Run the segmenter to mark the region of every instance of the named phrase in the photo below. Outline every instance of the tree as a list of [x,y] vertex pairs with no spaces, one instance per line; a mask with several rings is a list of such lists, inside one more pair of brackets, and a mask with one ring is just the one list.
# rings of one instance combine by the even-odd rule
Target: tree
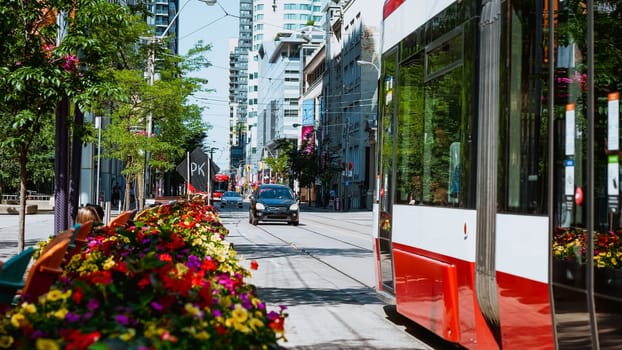
[[[131,16],[125,7],[102,0],[51,0],[47,1],[7,1],[0,4],[0,34],[3,39],[0,44],[0,146],[5,157],[12,159],[19,165],[20,193],[20,212],[18,242],[18,250],[24,250],[26,185],[29,177],[28,166],[30,152],[45,126],[54,124],[54,114],[57,104],[65,98],[87,110],[91,100],[114,94],[115,88],[111,82],[108,68],[118,66],[124,59],[119,53],[119,48],[129,44],[127,39],[136,33]],[[69,13],[67,32],[61,44],[56,45],[59,28],[55,20],[58,13]]]
[[[174,168],[186,150],[185,146],[204,134],[208,127],[201,119],[201,110],[198,106],[188,103],[188,98],[200,89],[206,81],[198,78],[185,77],[189,72],[196,69],[209,66],[209,62],[203,58],[204,52],[209,51],[210,46],[199,43],[189,53],[188,57],[179,57],[161,53],[162,59],[158,61],[162,79],[152,82],[143,79],[143,72],[138,61],[134,62],[134,66],[115,72],[115,77],[121,91],[117,98],[109,101],[112,123],[103,135],[102,144],[105,157],[121,160],[125,164],[122,173],[126,182],[125,201],[125,210],[129,209],[131,183],[137,183],[136,192],[138,199],[138,209],[142,209],[145,191],[142,187],[147,169],[154,169],[161,174]],[[149,118],[153,121],[154,133],[149,136],[148,123]]]
[[[289,166],[292,170],[293,179],[297,179],[301,188],[305,187],[309,189],[315,184],[315,181],[319,174],[320,170],[319,166],[320,164],[317,149],[314,144],[307,144],[314,141],[312,140],[304,140],[299,149],[293,148],[289,151]],[[311,201],[311,196],[309,196],[309,204]]]
[[278,152],[276,157],[268,157],[265,161],[269,168],[272,172],[276,173],[277,183],[285,183],[286,177],[285,175],[288,175],[286,180],[290,181],[288,169],[289,169],[290,161],[289,159],[291,150],[295,148],[290,140],[286,139],[278,139],[274,141],[276,145],[275,149],[279,151]]

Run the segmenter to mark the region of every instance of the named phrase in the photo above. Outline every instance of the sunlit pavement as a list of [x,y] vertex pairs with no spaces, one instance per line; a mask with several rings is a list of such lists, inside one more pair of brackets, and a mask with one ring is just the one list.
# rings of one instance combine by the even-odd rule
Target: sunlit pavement
[[[54,214],[50,212],[46,213],[30,214],[25,216],[25,246],[27,247],[36,245],[37,242],[46,240],[51,236],[55,234],[54,229]],[[17,253],[19,225],[19,215],[4,214],[6,215],[0,215],[0,260],[3,261]]]

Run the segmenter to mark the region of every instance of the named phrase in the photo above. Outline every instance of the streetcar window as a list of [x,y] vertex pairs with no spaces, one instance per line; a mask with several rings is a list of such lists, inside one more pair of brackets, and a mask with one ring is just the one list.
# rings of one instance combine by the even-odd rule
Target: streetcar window
[[[509,63],[501,69],[501,76],[505,78],[508,93],[501,101],[501,117],[499,131],[500,148],[499,159],[498,208],[503,212],[542,214],[546,212],[547,140],[547,112],[546,108],[547,94],[545,75],[546,70],[545,53],[542,45],[532,45],[542,25],[537,18],[524,9],[515,11],[512,20],[512,39],[501,52],[502,60]],[[515,6],[526,5],[528,3],[519,3]]]
[[422,202],[422,171],[423,147],[422,142],[424,111],[424,103],[423,84],[424,72],[423,55],[419,54],[408,62],[400,67],[399,84],[399,95],[397,131],[396,172],[396,194],[395,202],[412,205]]
[[[464,28],[458,28],[429,45],[400,64],[397,94],[398,103],[396,145],[395,155],[396,169],[395,202],[400,204],[462,207],[470,207],[474,204],[469,199],[467,177],[471,166],[470,147],[463,147],[470,145],[472,128],[472,89],[471,62],[465,62],[463,58],[465,41]],[[473,30],[468,25],[465,30]]]

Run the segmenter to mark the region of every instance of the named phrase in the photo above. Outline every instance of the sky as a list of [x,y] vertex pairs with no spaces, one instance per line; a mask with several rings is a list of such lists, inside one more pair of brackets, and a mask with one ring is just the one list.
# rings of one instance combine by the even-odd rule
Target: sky
[[222,171],[227,169],[229,161],[227,146],[229,135],[229,127],[228,123],[229,115],[228,105],[229,77],[229,43],[232,38],[237,38],[239,27],[238,17],[239,11],[239,0],[219,0],[215,6],[209,6],[198,0],[180,0],[179,29],[179,53],[185,55],[199,40],[212,45],[212,49],[206,55],[212,66],[193,75],[208,79],[207,88],[215,91],[208,93],[199,93],[192,102],[204,107],[203,120],[213,126],[208,132],[207,144],[218,149],[213,152],[213,159]]

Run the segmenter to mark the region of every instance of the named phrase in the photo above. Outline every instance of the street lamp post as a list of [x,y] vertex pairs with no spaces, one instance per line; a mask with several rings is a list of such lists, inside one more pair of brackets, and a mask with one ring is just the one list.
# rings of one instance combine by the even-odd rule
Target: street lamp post
[[212,204],[212,188],[211,184],[212,182],[211,165],[213,157],[213,152],[219,148],[214,147],[210,147],[208,150],[209,155],[208,160],[208,164],[207,171],[208,175],[207,188],[208,195],[207,204],[210,205]]
[[[374,134],[373,150],[371,153],[375,156],[373,168],[376,178],[375,182],[374,201],[376,203],[378,203],[380,198],[380,176],[378,168],[378,164],[379,156],[377,153],[378,148],[375,141],[378,135]],[[359,66],[368,65],[372,67],[376,70],[377,76],[377,85],[380,80],[381,76],[381,70],[377,65],[372,62],[360,60],[356,60]],[[376,129],[375,133],[377,133],[377,122],[378,124],[377,116],[379,109],[379,88],[378,85],[375,91],[373,99],[376,105],[376,116],[374,117],[376,125],[375,129]]]
[[[155,45],[164,39],[185,7],[189,4],[191,0],[187,0],[171,20],[161,35],[153,35],[152,37],[142,38],[147,40],[150,45]],[[146,74],[148,82],[150,86],[154,85],[155,79],[155,47],[151,47],[149,51],[149,55],[147,63],[147,70]],[[150,182],[150,178],[148,181],[149,172],[148,170],[149,164],[148,160],[150,156],[147,151],[145,154],[145,165],[143,170],[142,189],[142,204],[144,207],[145,194],[147,186]],[[146,133],[147,137],[153,137],[153,116],[150,111],[147,117]],[[209,6],[213,6],[217,4],[217,0],[197,0],[204,3]]]

